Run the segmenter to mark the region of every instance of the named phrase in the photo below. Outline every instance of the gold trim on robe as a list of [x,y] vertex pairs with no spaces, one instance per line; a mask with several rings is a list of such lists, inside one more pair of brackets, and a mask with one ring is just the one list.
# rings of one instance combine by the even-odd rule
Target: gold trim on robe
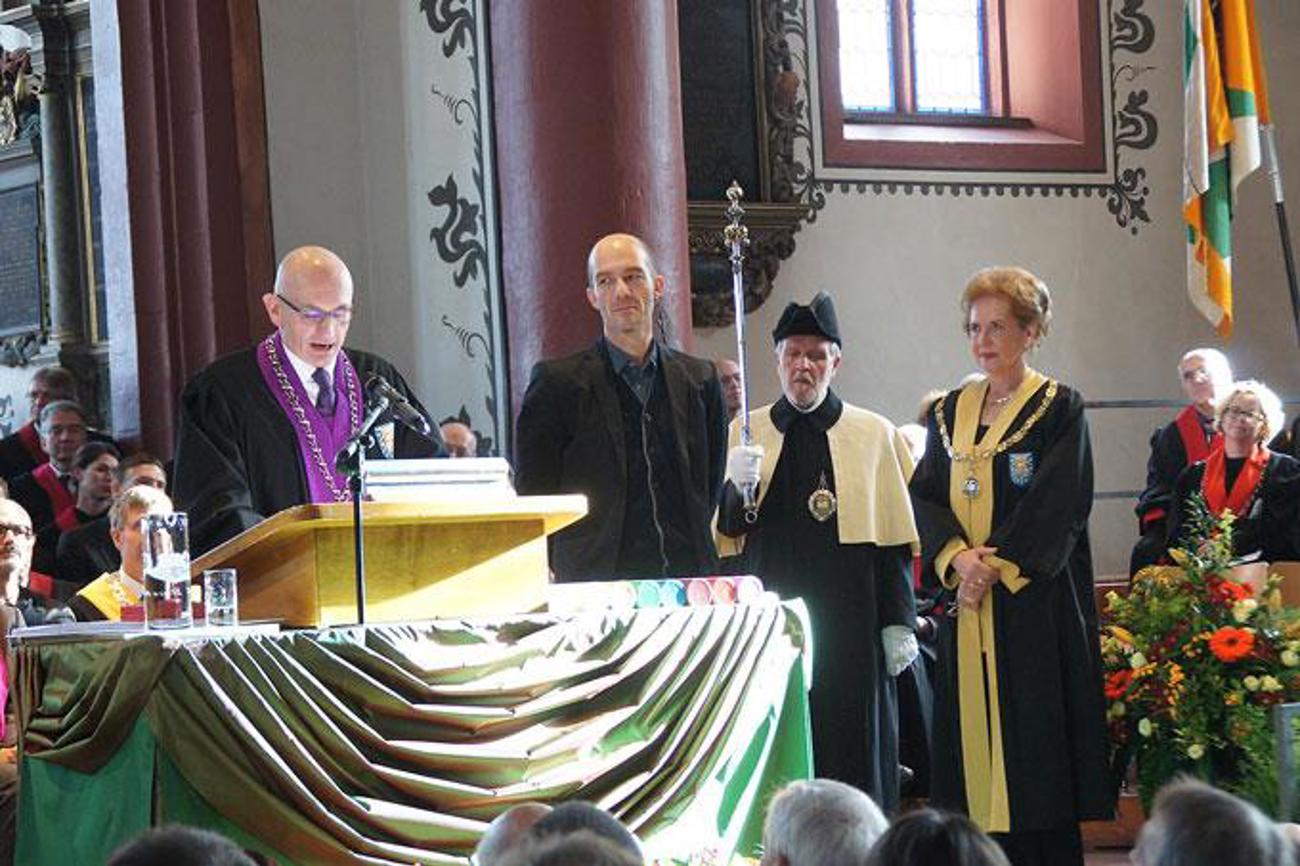
[[100,611],[108,621],[120,621],[122,602],[117,595],[119,591],[125,596],[127,605],[141,605],[141,594],[133,589],[127,582],[121,579],[121,571],[105,573],[78,591],[77,595],[82,597]]
[[[871,543],[881,546],[908,544],[918,550],[918,536],[907,486],[914,468],[907,442],[889,420],[871,411],[842,402],[842,415],[826,432],[831,459],[837,505],[836,518],[839,544]],[[772,404],[750,412],[752,441],[764,449],[757,500],[760,507],[781,454],[784,438],[771,419]],[[743,552],[744,537],[731,538],[719,533],[715,516],[714,535],[719,555],[725,557]],[[740,421],[737,417],[729,426],[728,448],[740,445]]]
[[[958,689],[965,787],[969,815],[985,832],[1007,832],[1011,829],[999,703],[993,592],[989,589],[976,610],[962,606],[957,617]],[[945,574],[953,558],[962,550],[983,545],[991,534],[994,509],[994,466],[995,454],[981,460],[950,462],[950,505],[965,533],[965,539],[951,539],[936,559],[936,570],[946,586],[954,588],[961,579]],[[975,454],[977,447],[975,441],[988,388],[987,379],[969,384],[958,394],[951,446],[954,454]],[[1031,369],[981,440],[980,449],[991,450],[1009,433],[1009,427],[1047,378]],[[1016,564],[991,554],[984,561],[999,571],[1001,584],[1015,594],[1029,582]],[[979,494],[967,497],[966,479],[974,477]]]

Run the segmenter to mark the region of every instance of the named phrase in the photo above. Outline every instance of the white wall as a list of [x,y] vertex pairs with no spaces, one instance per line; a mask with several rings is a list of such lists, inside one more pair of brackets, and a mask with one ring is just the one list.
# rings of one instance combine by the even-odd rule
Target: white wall
[[[768,335],[785,304],[825,289],[834,295],[846,343],[845,363],[835,385],[844,398],[877,409],[900,423],[912,419],[920,396],[931,387],[950,387],[973,367],[959,329],[958,296],[969,274],[987,264],[1020,264],[1040,275],[1052,289],[1056,319],[1034,366],[1079,388],[1088,400],[1178,398],[1180,393],[1173,365],[1184,350],[1194,345],[1222,345],[1240,373],[1260,377],[1284,395],[1300,395],[1300,368],[1267,181],[1260,174],[1246,183],[1234,232],[1238,329],[1227,346],[1187,302],[1181,202],[1182,111],[1180,3],[1152,0],[1142,9],[1154,19],[1157,43],[1139,61],[1160,131],[1154,148],[1126,160],[1147,169],[1149,222],[1135,235],[1119,226],[1099,197],[980,196],[831,191],[815,222],[796,235],[797,249],[778,274],[772,296],[749,320],[752,388],[760,404],[779,395]],[[1291,0],[1258,0],[1258,9],[1290,192],[1300,221],[1300,5]],[[1090,412],[1098,491],[1117,491],[1143,487],[1149,432],[1172,414],[1170,410],[1100,409]],[[1136,529],[1131,500],[1099,500],[1093,510],[1092,533],[1098,575],[1125,571]],[[696,349],[702,355],[735,354],[731,330],[696,329]]]

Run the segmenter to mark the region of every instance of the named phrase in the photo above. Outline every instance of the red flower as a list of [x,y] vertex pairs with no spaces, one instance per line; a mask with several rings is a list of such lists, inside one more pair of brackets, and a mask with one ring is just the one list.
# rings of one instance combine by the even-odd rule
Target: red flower
[[1237,601],[1252,597],[1250,588],[1234,580],[1227,580],[1217,577],[1211,577],[1207,582],[1210,598],[1215,602],[1224,606],[1230,606]]
[[1255,638],[1253,632],[1244,629],[1225,626],[1218,629],[1209,637],[1209,646],[1214,655],[1220,660],[1226,663],[1232,663],[1250,654],[1254,646]]
[[1117,700],[1125,694],[1132,680],[1133,674],[1131,669],[1125,668],[1111,673],[1107,676],[1104,689],[1106,698],[1110,700]]

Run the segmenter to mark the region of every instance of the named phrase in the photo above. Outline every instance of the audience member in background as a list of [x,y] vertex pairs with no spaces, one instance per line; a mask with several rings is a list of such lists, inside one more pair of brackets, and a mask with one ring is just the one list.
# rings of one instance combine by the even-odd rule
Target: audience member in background
[[1130,858],[1136,866],[1294,866],[1296,859],[1294,845],[1281,829],[1254,806],[1230,794],[1193,779],[1182,779],[1169,783],[1157,794],[1151,814],[1141,831]]
[[[103,573],[116,571],[121,563],[120,555],[112,540],[108,514],[104,514],[89,522],[63,534],[58,539],[54,572],[57,578],[75,589],[85,586]],[[164,466],[158,458],[143,452],[125,457],[119,461],[112,474],[111,499],[115,500],[123,490],[142,484],[165,492],[167,481]]]
[[56,552],[61,536],[106,514],[112,499],[113,478],[120,456],[115,446],[102,442],[88,442],[79,449],[73,462],[73,475],[76,482],[75,504],[73,508],[60,511],[51,522],[38,530],[33,562],[34,570],[62,579],[56,572]]
[[0,440],[0,476],[8,481],[26,473],[47,462],[49,458],[37,429],[37,421],[43,408],[49,403],[56,401],[76,401],[75,379],[67,369],[58,366],[39,369],[33,374],[28,394],[31,405],[31,419],[16,431]]
[[10,497],[22,505],[29,515],[35,527],[40,528],[53,521],[60,512],[75,507],[75,477],[73,473],[73,462],[76,454],[87,441],[87,423],[85,411],[76,403],[69,401],[54,401],[46,405],[39,416],[38,427],[43,448],[49,455],[49,461],[10,481]]
[[580,830],[575,832],[534,841],[505,860],[506,866],[643,866],[644,862],[641,857],[589,830]]
[[[259,860],[251,857],[231,841],[213,832],[177,825],[170,825],[149,830],[121,847],[110,858],[105,866],[258,866]],[[263,863],[272,862],[262,858]]]
[[1283,421],[1281,401],[1268,387],[1252,379],[1234,383],[1219,404],[1217,425],[1224,442],[1203,461],[1187,467],[1177,478],[1170,507],[1168,534],[1171,545],[1184,537],[1189,521],[1188,498],[1197,491],[1201,492],[1210,511],[1217,517],[1230,509],[1237,517],[1233,529],[1234,554],[1242,561],[1263,563],[1300,559],[1300,461],[1286,455],[1272,453],[1264,444]]
[[1216,349],[1200,348],[1187,351],[1177,366],[1183,390],[1189,402],[1170,423],[1155,431],[1151,437],[1146,486],[1140,496],[1136,507],[1140,537],[1131,554],[1130,577],[1145,567],[1160,561],[1169,545],[1166,535],[1167,521],[1174,485],[1179,475],[1187,466],[1207,458],[1222,439],[1215,422],[1216,406],[1232,383],[1232,372],[1226,357]]
[[123,607],[141,604],[144,577],[142,518],[149,514],[167,514],[172,512],[172,503],[165,493],[150,486],[136,486],[126,490],[114,501],[109,513],[111,536],[121,556],[121,566],[114,572],[104,574],[79,590],[69,603],[79,621],[121,620]]
[[563,803],[532,825],[531,835],[534,839],[543,840],[555,836],[566,836],[579,831],[588,831],[613,843],[636,857],[639,863],[642,859],[642,851],[639,841],[619,820],[603,809],[587,802],[575,800]]
[[789,783],[773,798],[769,806],[763,832],[763,855],[760,866],[823,866],[828,863],[840,866],[861,866],[866,863],[873,846],[889,826],[885,816],[873,800],[857,788],[831,779],[814,779]]
[[727,358],[719,358],[716,362],[716,366],[722,387],[728,420],[734,419],[741,408],[742,387],[743,387],[741,370],[737,362]]
[[879,840],[867,861],[868,866],[1010,866],[1005,853],[969,819],[959,814],[942,812],[927,808],[908,813],[898,818]]
[[530,838],[530,831],[536,823],[553,810],[549,805],[528,801],[512,807],[496,817],[490,824],[474,850],[472,860],[475,866],[499,866]]
[[18,586],[17,598],[8,601],[19,609],[27,625],[39,625],[48,623],[71,621],[72,615],[67,608],[56,604],[55,599],[66,598],[70,591],[47,575],[35,574],[30,568],[35,539],[35,534],[29,517],[24,509],[11,499],[0,499],[0,587]]
[[454,420],[443,421],[440,428],[448,458],[469,458],[476,457],[478,444],[476,435],[468,425],[462,422]]

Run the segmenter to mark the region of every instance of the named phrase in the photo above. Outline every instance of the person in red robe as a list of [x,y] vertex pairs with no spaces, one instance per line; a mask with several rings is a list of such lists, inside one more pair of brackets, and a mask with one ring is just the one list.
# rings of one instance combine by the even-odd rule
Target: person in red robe
[[1169,543],[1166,537],[1167,520],[1174,483],[1185,468],[1208,457],[1222,440],[1214,422],[1216,405],[1232,384],[1232,373],[1227,359],[1218,349],[1198,348],[1187,352],[1179,362],[1178,370],[1183,390],[1189,402],[1170,423],[1155,431],[1151,437],[1146,486],[1140,496],[1135,510],[1139,521],[1139,538],[1131,554],[1130,575],[1136,574],[1141,568],[1161,562]]

